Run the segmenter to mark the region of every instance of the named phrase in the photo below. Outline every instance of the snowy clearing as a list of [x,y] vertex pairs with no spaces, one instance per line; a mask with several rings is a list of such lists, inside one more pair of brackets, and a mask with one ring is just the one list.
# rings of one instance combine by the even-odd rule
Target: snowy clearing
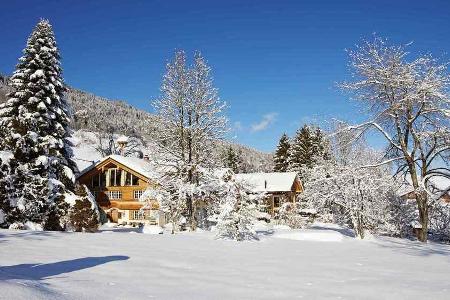
[[406,240],[390,238],[373,238],[369,241],[356,240],[339,228],[326,228],[318,226],[313,229],[303,230],[277,230],[272,234],[262,235],[259,242],[239,242],[218,240],[209,232],[155,235],[139,234],[136,229],[124,228],[111,228],[95,234],[0,230],[0,299],[161,299],[319,299],[448,299],[450,291],[450,246],[430,243],[426,245]]

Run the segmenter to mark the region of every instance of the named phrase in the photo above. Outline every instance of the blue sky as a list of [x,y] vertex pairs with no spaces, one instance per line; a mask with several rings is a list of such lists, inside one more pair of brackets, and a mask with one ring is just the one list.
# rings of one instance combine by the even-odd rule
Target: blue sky
[[151,111],[150,100],[159,95],[159,88],[167,60],[171,59],[175,49],[183,49],[192,56],[193,50],[200,50],[212,66],[216,85],[222,99],[229,104],[228,114],[236,141],[264,151],[272,151],[283,131],[291,135],[304,122],[323,122],[332,118],[339,118],[355,122],[363,119],[360,109],[335,87],[335,83],[349,77],[345,48],[351,48],[362,39],[376,33],[398,43],[414,42],[410,49],[415,53],[430,53],[449,59],[450,37],[450,1],[234,1],[36,1],[4,1],[0,13],[2,23],[0,53],[0,72],[10,75],[33,27],[41,17],[49,19],[53,25],[63,58],[64,75],[66,82],[74,87],[113,99],[122,99],[137,107]]

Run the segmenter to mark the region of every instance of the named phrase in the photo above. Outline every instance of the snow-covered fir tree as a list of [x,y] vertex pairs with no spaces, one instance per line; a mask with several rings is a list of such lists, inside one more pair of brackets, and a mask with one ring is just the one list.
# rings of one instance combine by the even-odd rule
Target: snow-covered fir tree
[[323,158],[327,158],[327,146],[322,132],[319,127],[314,128],[313,126],[305,125],[297,131],[295,137],[292,139],[289,157],[289,170],[298,172],[306,167],[309,168],[313,167],[317,159]]
[[284,133],[281,137],[279,141],[278,145],[273,158],[274,162],[274,169],[272,169],[276,172],[285,172],[287,171],[289,167],[289,163],[290,145],[289,137]]
[[21,214],[17,207],[14,204],[13,196],[14,194],[13,184],[11,176],[9,176],[10,172],[10,167],[8,163],[4,161],[0,158],[0,228],[8,227],[10,223],[11,224],[15,222],[21,221]]
[[242,156],[242,152],[239,150],[235,150],[231,145],[227,147],[222,156],[223,156],[222,161],[223,159],[223,166],[230,169],[235,173],[238,173],[245,172],[245,168]]
[[0,159],[0,227],[5,221],[5,212],[10,210],[9,189],[8,178],[6,177],[7,169],[7,165],[2,163],[4,162]]
[[71,132],[69,126],[70,119],[68,106],[63,96],[65,88],[63,83],[59,52],[51,25],[48,20],[41,20],[36,26],[28,40],[25,48],[14,73],[9,82],[13,90],[8,96],[8,101],[0,107],[0,123],[1,149],[11,151],[13,156],[10,162],[11,170],[9,175],[14,183],[14,203],[23,213],[24,219],[46,226],[49,215],[59,211],[58,207],[62,195],[68,190],[73,189],[74,179],[73,170],[75,166],[71,160],[72,152],[68,138]]
[[314,133],[312,137],[313,145],[315,149],[315,157],[321,158],[326,160],[330,158],[330,147],[328,139],[325,136],[321,128],[317,126],[314,131]]

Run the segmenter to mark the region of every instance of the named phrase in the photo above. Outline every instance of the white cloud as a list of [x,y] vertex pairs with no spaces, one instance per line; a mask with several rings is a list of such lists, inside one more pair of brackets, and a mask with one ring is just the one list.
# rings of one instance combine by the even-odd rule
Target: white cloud
[[272,124],[273,124],[276,119],[278,115],[278,113],[273,112],[262,116],[262,120],[260,122],[252,124],[251,126],[251,130],[252,132],[256,132],[261,131],[266,129]]

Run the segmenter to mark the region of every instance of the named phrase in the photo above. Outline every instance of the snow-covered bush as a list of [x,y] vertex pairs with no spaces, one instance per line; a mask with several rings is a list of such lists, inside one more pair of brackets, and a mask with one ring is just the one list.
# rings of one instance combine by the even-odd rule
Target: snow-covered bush
[[18,222],[16,222],[11,224],[8,229],[13,230],[22,230],[39,231],[43,231],[43,228],[41,224],[36,223],[28,221],[24,223]]
[[98,210],[95,203],[90,198],[90,196],[86,190],[86,187],[79,185],[76,189],[76,195],[78,196],[75,200],[75,202],[71,208],[70,208],[68,224],[71,229],[78,232],[94,232],[98,230],[99,224],[99,217]]
[[351,164],[347,165],[341,164],[331,160],[323,161],[311,169],[308,176],[308,180],[305,184],[305,190],[301,197],[313,208],[317,209],[319,213],[332,213],[337,223],[347,223],[354,229],[356,237],[364,238],[365,229],[376,230],[379,222],[384,222],[387,220],[379,220],[383,215],[381,212],[385,209],[392,193],[393,187],[392,183],[393,181],[392,176],[384,170],[379,168],[361,168]]
[[163,229],[159,226],[155,225],[150,225],[146,224],[141,228],[141,232],[145,234],[161,234],[163,233]]
[[257,202],[251,200],[249,196],[246,193],[235,186],[230,188],[220,206],[220,214],[218,215],[216,229],[216,236],[219,238],[226,238],[240,241],[253,239],[258,240],[258,236],[254,228],[255,221],[257,220],[258,210]]
[[433,234],[433,238],[444,241],[449,242],[450,240],[450,203],[442,201],[441,199],[438,199],[430,209],[430,223],[429,228],[432,234]]
[[404,199],[394,194],[389,197],[389,201],[385,202],[385,205],[380,208],[378,221],[374,230],[381,234],[399,237],[410,237],[413,233],[411,224],[417,223],[417,219],[416,205],[414,201]]
[[285,225],[289,226],[290,228],[297,229],[306,227],[309,224],[313,222],[313,218],[305,213],[301,214],[301,211],[295,207],[293,203],[283,203],[278,212],[278,224]]
[[217,217],[216,234],[217,238],[226,238],[241,241],[245,240],[258,239],[254,226],[260,214],[259,207],[263,194],[251,194],[249,188],[245,182],[237,181],[233,174],[225,179],[219,177],[215,185],[218,188],[216,194],[219,200],[219,213]]

